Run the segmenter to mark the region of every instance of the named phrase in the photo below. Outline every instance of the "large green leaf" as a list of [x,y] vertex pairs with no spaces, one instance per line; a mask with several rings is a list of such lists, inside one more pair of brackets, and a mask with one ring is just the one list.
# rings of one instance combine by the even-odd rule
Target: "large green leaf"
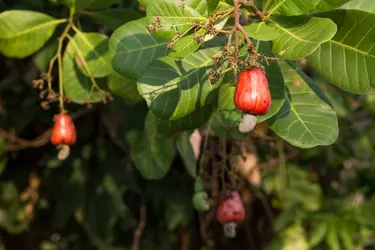
[[166,55],[168,41],[163,40],[156,38],[151,35],[146,27],[146,17],[138,20],[127,23],[116,30],[110,38],[109,45],[111,53],[114,55],[112,62],[113,68],[118,72],[122,74],[132,76],[136,78],[142,75],[145,68],[150,62],[156,58]]
[[147,24],[151,25],[158,22],[157,20],[160,19],[160,26],[155,33],[155,36],[167,39],[173,38],[178,32],[182,34],[192,28],[194,23],[204,21],[207,19],[193,8],[188,5],[184,6],[181,6],[181,2],[170,0],[166,0],[164,1],[156,1],[148,4],[147,9]]
[[313,11],[320,12],[328,11],[331,10],[335,9],[348,2],[354,0],[320,0],[319,4],[316,7]]
[[266,25],[266,23],[264,22],[261,22],[257,23],[253,23],[249,25],[244,27],[244,29],[249,37],[251,37],[258,40],[265,41],[275,40],[279,35],[279,30],[271,25]]
[[108,77],[108,86],[111,92],[121,97],[126,101],[135,102],[139,101],[143,99],[139,94],[137,90],[137,80],[120,74],[115,71],[113,71]]
[[147,68],[144,75],[138,81],[138,89],[140,93],[146,100],[152,112],[163,119],[176,120],[181,118],[194,111],[197,107],[201,107],[212,102],[212,95],[215,95],[214,90],[220,86],[220,81],[212,85],[208,78],[209,71],[214,65],[213,57],[221,54],[221,48],[216,47],[198,51],[180,61],[175,61],[173,58],[168,56],[154,60]]
[[[74,41],[72,40],[68,45],[63,58],[63,71],[62,73],[63,77],[64,91],[67,97],[73,102],[82,104],[89,102],[98,102],[102,101],[106,94],[93,88],[92,82],[89,78],[84,75],[78,65],[81,63],[81,59],[77,54],[77,49],[72,49],[74,46]],[[97,83],[101,86],[105,84],[103,79],[96,79]]]
[[[266,75],[268,80],[269,86],[271,92],[272,102],[269,112],[265,115],[258,117],[258,123],[262,122],[268,119],[277,113],[280,109],[284,103],[285,99],[285,88],[283,76],[281,72],[280,68],[277,62],[271,62],[265,69]],[[217,110],[221,116],[222,120],[227,126],[232,127],[237,127],[242,119],[242,113],[238,110],[236,108],[234,104],[234,98],[235,86],[228,84],[223,84],[220,88],[218,102],[218,108]]]
[[66,19],[60,19],[58,20],[48,15],[39,12],[20,10],[13,10],[9,11],[5,11],[0,14],[0,50],[4,55],[9,57],[24,58],[34,53],[42,47],[53,34],[57,25],[66,22]]
[[174,156],[174,148],[173,139],[171,135],[164,134],[159,131],[160,123],[160,119],[158,118],[150,112],[148,113],[145,123],[145,127],[143,132],[140,136],[131,146],[131,156],[137,169],[139,170],[142,176],[146,179],[160,179],[164,177],[170,169]]
[[303,0],[264,0],[263,3],[264,8],[268,14],[268,15],[275,14],[281,14],[285,16],[290,16],[301,15],[306,13],[313,9],[320,1],[321,0],[307,0],[309,1]]
[[209,104],[211,105],[206,105],[202,107],[197,107],[194,111],[179,119],[175,120],[160,120],[161,126],[160,130],[164,133],[169,134],[182,131],[195,129],[198,128],[204,124],[208,121],[214,109],[214,105]]
[[137,19],[142,17],[142,15],[138,12],[134,10],[129,8],[130,9],[111,9],[99,11],[85,11],[82,13],[91,17],[99,23],[113,30],[117,29],[119,27],[127,22]]
[[338,123],[335,111],[327,102],[327,100],[317,85],[311,79],[298,69],[297,70],[284,62],[280,62],[280,66],[282,70],[287,87],[287,95],[288,97],[280,111],[272,118],[267,121],[270,125],[273,131],[282,138],[293,145],[303,148],[310,148],[321,145],[329,145],[334,143],[338,136]]
[[357,10],[337,10],[327,13],[323,13],[324,17],[329,17],[338,25],[338,33],[329,41],[321,45],[308,59],[317,71],[324,75],[330,82],[347,91],[360,94],[368,93],[371,89],[375,87],[375,76],[371,71],[375,66],[375,31],[373,28],[375,25],[375,14],[365,12]]
[[351,0],[351,1],[342,6],[341,8],[346,9],[353,9],[362,10],[368,12],[375,13],[375,8],[374,1],[370,0]]
[[306,16],[292,17],[275,16],[270,19],[271,23],[267,24],[278,30],[280,35],[273,41],[273,49],[274,53],[284,52],[282,56],[285,59],[295,60],[303,58],[314,52],[319,46],[321,44],[331,39],[335,35],[337,28],[334,22],[327,18],[310,17]]
[[[112,57],[108,47],[108,36],[98,33],[88,33],[78,32],[76,34],[71,42],[72,44],[70,49],[73,54],[77,54],[82,61],[79,61],[78,66],[81,70],[83,74],[89,77],[105,77],[113,71],[112,67],[111,62]],[[87,72],[84,62],[85,62],[90,72]]]

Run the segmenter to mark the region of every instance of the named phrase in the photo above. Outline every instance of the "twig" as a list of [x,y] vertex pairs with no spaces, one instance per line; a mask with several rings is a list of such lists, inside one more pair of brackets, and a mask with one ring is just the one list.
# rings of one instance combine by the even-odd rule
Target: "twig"
[[238,1],[248,7],[250,7],[256,16],[258,16],[261,21],[265,19],[265,16],[262,11],[259,10],[256,5],[255,5],[253,0],[240,0]]
[[139,250],[140,240],[143,230],[144,229],[146,225],[147,215],[147,209],[145,204],[143,202],[140,207],[140,221],[137,228],[134,233],[133,243],[132,244],[132,250]]

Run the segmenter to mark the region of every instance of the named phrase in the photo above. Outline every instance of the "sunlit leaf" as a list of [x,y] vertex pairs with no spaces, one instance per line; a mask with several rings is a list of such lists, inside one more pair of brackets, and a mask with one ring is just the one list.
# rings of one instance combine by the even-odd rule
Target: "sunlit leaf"
[[[111,73],[113,69],[112,68],[111,61],[112,57],[109,51],[108,44],[108,36],[98,33],[88,33],[78,32],[76,34],[71,42],[70,47],[71,53],[76,55],[78,57],[78,61],[77,65],[80,70],[88,77],[104,77]],[[85,66],[85,62],[89,71],[89,73]]]
[[350,1],[353,2],[353,0],[320,0],[319,4],[317,5],[313,11],[320,12],[322,12],[332,10],[337,8],[346,3]]
[[253,23],[244,27],[244,29],[249,37],[251,37],[258,40],[265,41],[275,40],[279,35],[279,33],[278,29],[270,25],[266,25],[266,23],[265,22],[262,22],[258,23]]
[[181,35],[191,28],[195,22],[205,21],[207,19],[198,12],[193,8],[188,5],[183,5],[183,2],[168,0],[163,1],[155,1],[147,5],[147,24],[152,25],[153,23],[157,24],[160,18],[160,25],[154,35],[165,39],[170,39],[174,37],[178,31]]
[[275,14],[280,14],[286,16],[292,16],[301,15],[306,13],[313,9],[320,1],[321,0],[307,0],[309,1],[303,0],[264,0],[263,2],[263,6],[266,11],[268,15]]
[[373,1],[371,0],[352,0],[350,1],[341,7],[341,8],[346,9],[353,9],[362,10],[368,12],[375,13],[375,6]]
[[142,18],[125,24],[115,31],[110,38],[109,45],[111,53],[114,55],[112,62],[113,67],[118,73],[135,77],[136,78],[142,76],[144,69],[154,59],[166,55],[168,41],[159,39],[152,36],[147,29],[146,18]]
[[0,14],[0,50],[4,55],[9,57],[24,58],[34,53],[42,47],[53,34],[57,26],[62,23],[66,22],[66,19],[60,19],[58,20],[48,15],[41,13],[32,11],[20,10],[13,10],[9,11],[5,11]]
[[321,44],[331,39],[335,35],[337,27],[334,22],[327,18],[309,17],[306,16],[294,17],[275,16],[269,19],[272,21],[268,25],[279,31],[279,35],[273,42],[273,52],[277,54],[282,52],[282,58],[286,59],[295,60],[303,58],[314,52],[319,46]]
[[[84,75],[81,69],[77,66],[82,62],[76,52],[76,50],[68,49],[74,47],[69,44],[63,58],[63,73],[62,71],[63,79],[64,91],[66,95],[71,101],[82,104],[89,102],[98,102],[102,101],[105,96],[105,92],[99,91],[93,85],[92,80]],[[105,87],[105,79],[97,79],[95,80],[99,87]]]
[[347,91],[360,94],[367,93],[375,87],[375,77],[371,70],[375,65],[375,31],[372,26],[375,26],[375,14],[365,12],[357,10],[336,10],[331,12],[320,14],[331,19],[338,25],[338,33],[329,41],[321,45],[308,59],[316,70],[325,76],[330,82]]
[[293,145],[304,148],[311,148],[320,145],[328,145],[332,144],[337,140],[338,134],[338,123],[336,114],[332,107],[327,103],[328,101],[319,88],[309,77],[299,70],[281,61],[280,66],[282,70],[287,87],[287,99],[278,114],[267,121],[273,131],[285,140]]
[[197,52],[185,58],[181,61],[176,61],[170,57],[159,58],[151,63],[147,68],[144,75],[138,81],[138,89],[140,93],[146,100],[152,112],[163,119],[176,120],[181,118],[193,112],[197,107],[201,107],[212,102],[214,91],[220,86],[220,82],[212,85],[208,78],[209,71],[214,65],[213,57],[221,54],[221,49],[217,47],[197,51]]

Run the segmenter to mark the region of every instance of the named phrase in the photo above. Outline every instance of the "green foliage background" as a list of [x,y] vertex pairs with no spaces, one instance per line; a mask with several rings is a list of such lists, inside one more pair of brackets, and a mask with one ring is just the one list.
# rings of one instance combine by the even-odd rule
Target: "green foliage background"
[[[258,117],[258,128],[249,135],[242,135],[236,129],[242,117],[233,104],[234,78],[228,61],[218,66],[211,58],[222,56],[227,39],[224,35],[212,36],[205,25],[211,22],[216,30],[230,30],[233,23],[228,13],[213,20],[213,13],[230,10],[234,2],[229,0],[149,0],[1,0],[0,5],[0,226],[0,249],[161,249],[374,249],[375,217],[374,127],[375,101],[374,97],[375,77],[375,3],[371,0],[266,0],[254,2],[266,14],[263,20],[252,19],[244,28],[259,52],[269,56],[281,56],[279,61],[262,62],[270,85],[272,105],[268,114]],[[231,162],[217,150],[223,145],[234,145],[239,142],[248,142],[258,162],[262,183],[249,183],[238,188],[243,194],[247,217],[239,229],[237,238],[230,240],[223,237],[222,226],[215,221],[215,205],[207,213],[198,213],[193,205],[194,185],[203,163],[213,168]],[[65,108],[73,114],[79,138],[66,161],[57,160],[56,149],[48,143],[53,116],[60,111],[54,102],[47,111],[42,109],[39,94],[31,82],[48,70],[50,61],[58,51],[62,52],[60,68],[55,67],[53,86],[57,91],[60,80],[65,94],[69,100]],[[189,138],[198,127],[203,135],[200,158],[196,159]],[[220,70],[226,73],[213,85],[208,78],[210,70]],[[220,162],[202,160],[207,148]],[[247,58],[247,47],[240,39],[240,59]],[[65,41],[59,38],[74,17],[74,25],[66,34]],[[113,100],[103,104],[104,91],[113,94]],[[162,23],[152,35],[150,30],[159,17]],[[251,14],[251,8],[242,8],[242,17]],[[209,182],[217,181],[215,176],[209,175]],[[140,237],[132,236],[142,228]],[[89,109],[85,106],[88,102],[95,105]],[[171,45],[177,34],[179,39]],[[203,34],[203,40],[195,39]]]

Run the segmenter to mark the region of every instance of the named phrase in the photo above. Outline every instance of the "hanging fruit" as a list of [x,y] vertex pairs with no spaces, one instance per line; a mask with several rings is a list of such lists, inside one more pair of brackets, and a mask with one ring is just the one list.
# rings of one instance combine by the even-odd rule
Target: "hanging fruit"
[[71,145],[75,144],[77,136],[75,126],[73,121],[70,115],[66,114],[60,114],[56,116],[50,140],[53,145]]
[[207,192],[205,192],[202,181],[199,175],[198,177],[197,175],[194,187],[194,193],[192,201],[193,203],[194,208],[199,212],[206,212],[210,209],[210,205],[208,200],[208,196]]
[[235,91],[234,97],[234,101],[236,108],[246,114],[259,115],[263,115],[267,113],[271,105],[271,95],[269,89],[268,82],[264,71],[258,68],[251,68],[241,72],[238,78]]
[[240,195],[237,191],[231,191],[227,190],[226,193],[228,197],[220,201],[217,211],[217,221],[224,225],[224,233],[226,237],[234,238],[236,235],[236,226],[244,221],[245,217],[245,211]]

